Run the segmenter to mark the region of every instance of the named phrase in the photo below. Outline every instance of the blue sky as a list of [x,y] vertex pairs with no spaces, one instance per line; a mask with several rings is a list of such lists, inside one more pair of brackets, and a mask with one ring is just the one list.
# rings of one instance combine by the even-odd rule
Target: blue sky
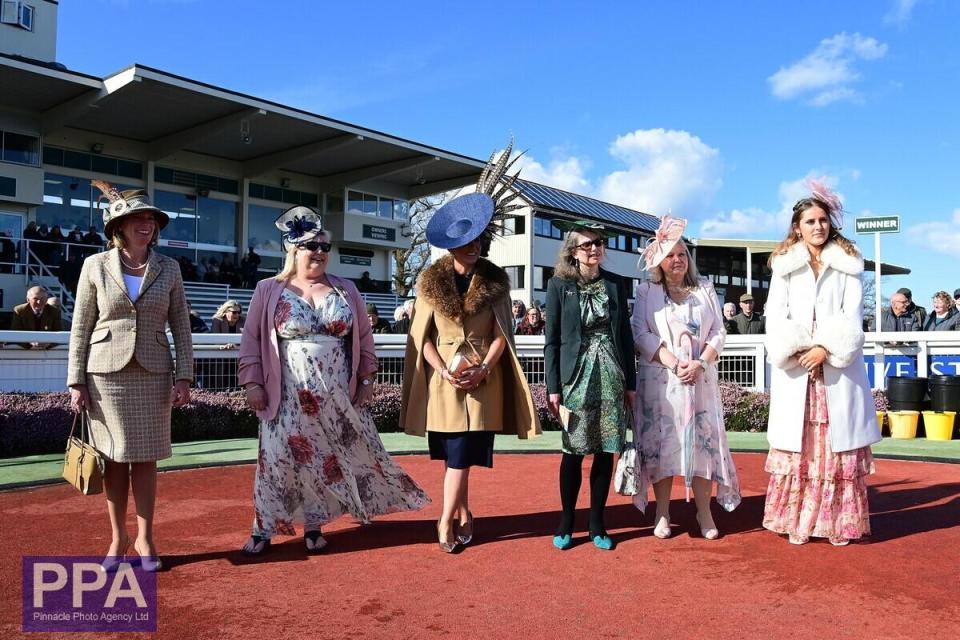
[[[137,62],[238,91],[253,94],[476,157],[485,157],[514,134],[519,148],[528,149],[525,177],[658,214],[669,210],[690,220],[690,236],[780,238],[786,230],[789,209],[808,176],[826,176],[845,200],[849,235],[857,215],[901,215],[903,233],[884,237],[882,259],[913,268],[913,275],[889,279],[883,290],[909,285],[922,305],[935,290],[960,288],[960,185],[955,158],[960,148],[960,52],[953,32],[960,21],[960,4],[951,0],[876,0],[869,2],[594,2],[271,2],[239,0],[62,0],[57,59],[74,70],[103,75]],[[869,258],[873,253],[872,236],[855,236]]]

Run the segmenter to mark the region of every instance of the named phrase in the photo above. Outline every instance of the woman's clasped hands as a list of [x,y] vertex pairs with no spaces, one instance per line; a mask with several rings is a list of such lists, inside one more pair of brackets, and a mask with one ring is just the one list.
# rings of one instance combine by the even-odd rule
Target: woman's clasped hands
[[472,390],[478,387],[483,381],[487,377],[489,369],[481,366],[474,366],[468,368],[457,374],[452,373],[447,369],[442,369],[440,374],[442,378],[456,388],[463,390]]
[[689,385],[695,385],[703,372],[703,363],[699,360],[694,359],[692,360],[679,360],[676,369],[675,374],[682,383]]

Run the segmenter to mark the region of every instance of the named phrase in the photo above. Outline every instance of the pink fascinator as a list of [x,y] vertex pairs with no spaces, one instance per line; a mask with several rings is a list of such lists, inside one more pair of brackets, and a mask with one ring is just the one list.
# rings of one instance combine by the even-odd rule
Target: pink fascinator
[[816,179],[811,178],[806,181],[811,193],[811,198],[815,199],[827,205],[828,209],[827,213],[831,218],[831,222],[834,228],[840,230],[843,225],[843,205],[836,193],[829,188],[826,183],[824,178]]
[[660,226],[641,253],[642,257],[645,262],[645,270],[651,270],[660,264],[666,256],[681,239],[688,220],[681,218],[675,218],[669,215],[664,215],[661,219]]

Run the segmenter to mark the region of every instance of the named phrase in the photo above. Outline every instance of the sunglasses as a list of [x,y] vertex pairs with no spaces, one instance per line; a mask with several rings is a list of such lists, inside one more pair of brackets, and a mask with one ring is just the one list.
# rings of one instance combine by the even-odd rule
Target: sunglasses
[[332,244],[328,242],[310,241],[297,245],[297,249],[305,249],[311,252],[316,252],[318,249],[325,253],[329,253],[332,248]]
[[585,251],[589,251],[591,247],[601,248],[605,246],[606,240],[602,238],[598,238],[591,241],[587,241],[576,245],[577,249]]

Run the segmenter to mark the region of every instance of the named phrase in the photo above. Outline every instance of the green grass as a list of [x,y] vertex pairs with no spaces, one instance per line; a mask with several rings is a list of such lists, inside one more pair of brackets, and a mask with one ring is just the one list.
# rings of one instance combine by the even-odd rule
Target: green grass
[[[246,438],[173,444],[173,457],[159,463],[160,469],[179,469],[195,467],[250,463],[257,459],[257,438]],[[60,478],[63,456],[58,453],[17,458],[0,459],[0,489],[46,483]],[[945,441],[931,441],[924,439],[900,440],[885,438],[873,447],[873,452],[879,457],[960,462],[960,440]],[[541,437],[530,440],[520,440],[512,436],[504,436],[496,438],[496,451],[522,453],[555,452],[560,450],[560,432],[546,432]],[[426,438],[396,433],[388,433],[381,436],[389,452],[396,454],[427,453]],[[729,432],[728,437],[731,450],[765,452],[767,448],[766,433]]]

